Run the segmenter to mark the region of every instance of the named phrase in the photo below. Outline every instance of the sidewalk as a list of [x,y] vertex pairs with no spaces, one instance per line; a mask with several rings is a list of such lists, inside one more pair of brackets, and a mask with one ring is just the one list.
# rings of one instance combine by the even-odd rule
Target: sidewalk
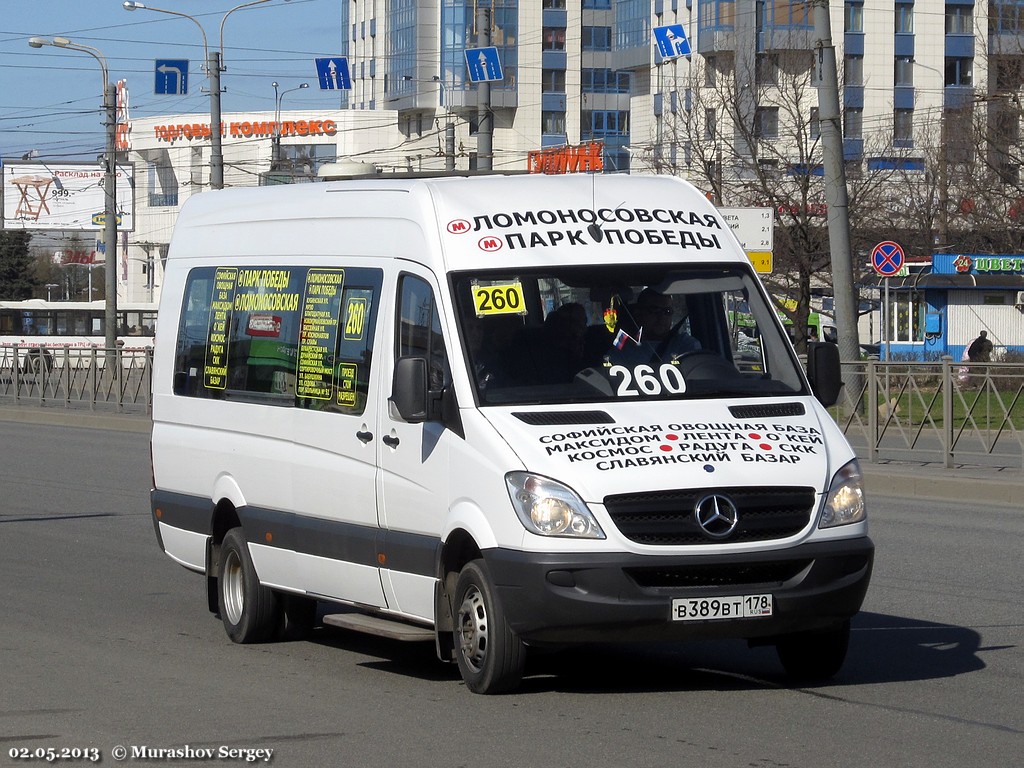
[[[948,469],[938,463],[929,462],[921,463],[882,461],[873,464],[862,460],[861,467],[869,500],[872,495],[942,500],[946,502],[995,504],[1019,508],[1024,506],[1024,470],[1012,467],[1008,468],[961,465]],[[151,420],[148,414],[120,414],[109,412],[28,406],[0,406],[0,422],[4,421],[147,433],[151,430]]]

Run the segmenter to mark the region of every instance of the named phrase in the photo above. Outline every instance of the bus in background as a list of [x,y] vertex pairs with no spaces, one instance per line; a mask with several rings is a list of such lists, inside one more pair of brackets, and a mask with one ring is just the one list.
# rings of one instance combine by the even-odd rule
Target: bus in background
[[[105,340],[105,302],[101,300],[90,302],[47,301],[39,298],[22,301],[0,301],[0,367],[6,370],[14,365],[14,356],[17,355],[17,365],[22,371],[33,372],[59,365],[84,367],[90,364],[93,348],[97,348],[101,359]],[[155,303],[128,303],[117,306],[117,340],[122,352],[129,355],[146,354],[152,348],[158,307]]]

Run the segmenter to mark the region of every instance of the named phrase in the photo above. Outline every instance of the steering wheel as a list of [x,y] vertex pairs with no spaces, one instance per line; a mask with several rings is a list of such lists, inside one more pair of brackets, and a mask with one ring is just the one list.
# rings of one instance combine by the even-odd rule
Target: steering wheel
[[676,360],[680,371],[687,379],[698,380],[709,380],[721,378],[731,378],[738,375],[738,371],[734,365],[715,352],[708,350],[694,350],[680,355]]

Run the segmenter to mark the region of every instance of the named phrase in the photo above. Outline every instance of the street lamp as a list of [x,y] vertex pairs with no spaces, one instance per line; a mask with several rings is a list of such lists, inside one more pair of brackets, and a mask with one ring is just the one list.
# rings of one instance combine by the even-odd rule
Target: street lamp
[[219,48],[211,50],[208,44],[206,33],[201,23],[194,17],[184,13],[148,6],[140,2],[126,0],[123,4],[123,8],[128,11],[142,9],[182,17],[190,20],[198,26],[202,34],[204,52],[207,63],[207,72],[210,79],[211,149],[211,189],[222,189],[224,185],[223,166],[221,113],[221,89],[220,76],[225,69],[223,62],[224,43],[223,39],[224,25],[228,17],[236,11],[249,7],[263,4],[271,0],[254,0],[239,5],[227,11],[221,19],[219,31]]
[[116,86],[110,82],[106,59],[99,50],[90,46],[75,43],[64,37],[45,38],[31,37],[28,41],[29,46],[38,49],[46,45],[85,53],[97,60],[101,67],[103,86],[103,106],[106,113],[106,149],[103,158],[105,204],[104,208],[105,286],[106,291],[105,306],[105,347],[109,350],[116,348],[117,332],[117,292],[116,249],[117,227],[116,183]]
[[296,87],[284,90],[279,93],[279,84],[273,81],[272,86],[275,92],[275,113],[274,136],[273,159],[275,165],[281,161],[281,116],[283,96],[288,93],[299,90],[309,88],[309,83],[302,83]]

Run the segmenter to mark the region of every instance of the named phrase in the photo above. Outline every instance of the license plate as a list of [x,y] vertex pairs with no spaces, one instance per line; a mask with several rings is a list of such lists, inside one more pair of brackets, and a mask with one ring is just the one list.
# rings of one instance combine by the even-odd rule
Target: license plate
[[722,596],[703,598],[688,598],[672,599],[672,621],[702,621],[765,617],[773,615],[773,599],[771,594],[762,594],[758,595]]

